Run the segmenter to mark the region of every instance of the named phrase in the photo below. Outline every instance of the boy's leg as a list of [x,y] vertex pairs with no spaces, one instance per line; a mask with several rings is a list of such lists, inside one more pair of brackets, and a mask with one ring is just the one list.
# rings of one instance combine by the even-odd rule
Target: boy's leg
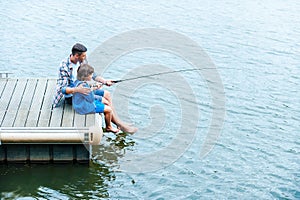
[[96,107],[95,112],[98,113],[104,113],[105,122],[106,126],[106,131],[109,132],[117,133],[119,130],[118,128],[114,128],[111,123],[112,117],[112,110],[109,106],[105,105],[98,100],[93,101],[95,102]]

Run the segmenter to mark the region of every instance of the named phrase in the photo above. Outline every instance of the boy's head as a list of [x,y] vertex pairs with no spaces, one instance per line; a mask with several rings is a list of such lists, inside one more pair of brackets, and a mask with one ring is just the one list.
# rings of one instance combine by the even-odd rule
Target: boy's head
[[79,43],[76,43],[72,48],[72,55],[76,57],[76,60],[77,58],[79,62],[82,63],[86,58],[86,56],[87,48],[83,45]]
[[78,69],[77,72],[77,79],[81,81],[90,81],[90,79],[91,79],[94,72],[94,68],[91,66],[87,64],[81,64]]

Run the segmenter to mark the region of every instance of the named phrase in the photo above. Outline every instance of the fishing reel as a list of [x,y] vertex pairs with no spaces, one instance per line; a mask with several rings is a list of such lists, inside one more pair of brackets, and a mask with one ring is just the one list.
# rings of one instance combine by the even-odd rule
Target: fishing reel
[[91,84],[90,83],[90,87],[93,89],[100,89],[104,84],[100,82],[95,82]]

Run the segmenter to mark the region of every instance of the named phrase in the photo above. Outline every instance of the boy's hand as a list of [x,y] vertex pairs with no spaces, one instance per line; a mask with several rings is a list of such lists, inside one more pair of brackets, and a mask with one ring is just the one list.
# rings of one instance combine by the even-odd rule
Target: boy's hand
[[96,89],[101,89],[103,85],[102,83],[97,82],[91,87],[95,90]]

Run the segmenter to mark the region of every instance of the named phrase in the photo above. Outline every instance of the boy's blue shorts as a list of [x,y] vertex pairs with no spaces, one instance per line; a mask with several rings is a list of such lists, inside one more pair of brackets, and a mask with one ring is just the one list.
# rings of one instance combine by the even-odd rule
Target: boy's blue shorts
[[104,111],[104,109],[105,105],[101,102],[99,100],[95,99],[94,101],[95,105],[95,113],[103,113]]

